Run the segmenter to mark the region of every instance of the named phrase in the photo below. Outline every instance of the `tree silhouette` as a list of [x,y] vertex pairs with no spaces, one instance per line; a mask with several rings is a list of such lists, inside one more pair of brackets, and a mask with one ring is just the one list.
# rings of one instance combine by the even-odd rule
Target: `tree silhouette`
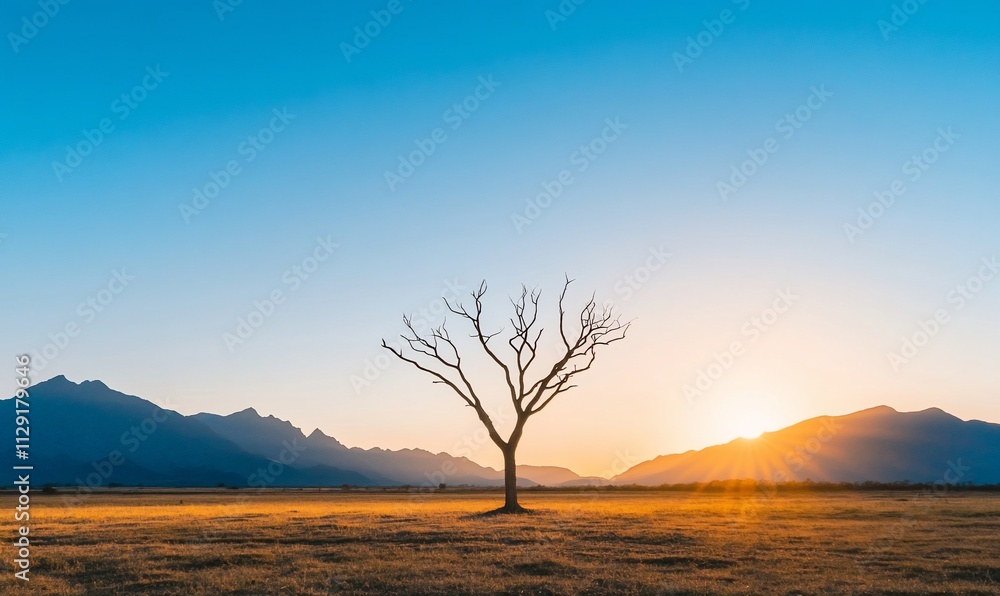
[[483,306],[482,299],[488,289],[485,281],[471,294],[475,305],[471,311],[461,304],[445,301],[448,309],[472,326],[471,338],[502,371],[516,415],[514,428],[506,439],[499,434],[467,374],[458,348],[452,340],[445,323],[422,334],[414,329],[411,318],[404,315],[403,320],[410,334],[400,336],[407,344],[397,349],[382,341],[382,346],[400,359],[435,378],[434,383],[448,385],[468,406],[473,408],[492,440],[503,452],[505,469],[505,504],[497,513],[519,513],[527,511],[518,504],[515,454],[528,418],[544,410],[557,396],[577,387],[572,382],[577,375],[591,368],[595,360],[598,347],[609,345],[624,338],[630,323],[622,323],[610,305],[599,310],[593,296],[580,311],[578,332],[567,328],[565,298],[572,280],[566,277],[558,302],[558,327],[561,344],[556,361],[547,367],[538,362],[539,345],[544,329],[540,327],[536,329],[540,292],[523,287],[519,298],[510,298],[514,313],[510,320],[512,330],[506,342],[511,350],[504,359],[490,342],[503,333],[503,329],[492,333],[484,331],[482,322]]

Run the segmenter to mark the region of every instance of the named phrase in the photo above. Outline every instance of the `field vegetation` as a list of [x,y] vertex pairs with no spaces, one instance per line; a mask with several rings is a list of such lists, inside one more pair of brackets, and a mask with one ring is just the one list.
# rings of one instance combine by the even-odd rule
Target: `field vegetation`
[[[31,527],[33,565],[30,584],[14,579],[12,565],[0,580],[2,594],[360,594],[364,593],[549,594],[1000,594],[1000,494],[956,491],[937,495],[924,491],[746,492],[614,491],[524,492],[520,501],[532,514],[482,516],[503,500],[497,492],[463,492],[450,489],[433,493],[345,491],[131,491],[94,494],[67,508],[63,495],[33,493]],[[11,515],[0,522],[8,563],[16,530]]]

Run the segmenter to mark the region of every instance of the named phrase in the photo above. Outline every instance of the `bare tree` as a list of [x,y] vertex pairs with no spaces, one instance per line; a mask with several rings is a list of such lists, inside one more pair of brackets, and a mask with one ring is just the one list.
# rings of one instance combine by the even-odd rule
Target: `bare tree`
[[565,298],[571,281],[567,276],[558,300],[558,327],[561,344],[556,362],[547,366],[536,360],[544,328],[536,328],[540,292],[523,287],[519,298],[510,298],[514,313],[510,320],[512,331],[506,339],[510,351],[503,358],[492,341],[503,333],[503,329],[493,332],[484,331],[482,322],[483,306],[482,299],[488,289],[485,281],[471,294],[475,305],[471,311],[461,304],[446,303],[449,310],[467,321],[472,330],[471,336],[503,373],[510,399],[517,415],[514,428],[506,439],[500,435],[468,377],[458,348],[452,340],[444,324],[421,335],[414,328],[411,318],[404,316],[403,320],[410,333],[401,335],[409,349],[402,345],[397,349],[383,341],[382,346],[399,358],[433,377],[435,383],[447,385],[475,412],[493,441],[503,453],[505,468],[505,505],[496,512],[507,513],[524,512],[517,499],[516,450],[528,419],[543,410],[559,395],[577,386],[573,382],[577,375],[591,368],[595,360],[597,348],[624,339],[630,323],[622,323],[611,306],[599,310],[593,296],[581,309],[578,320],[579,330],[567,328]]

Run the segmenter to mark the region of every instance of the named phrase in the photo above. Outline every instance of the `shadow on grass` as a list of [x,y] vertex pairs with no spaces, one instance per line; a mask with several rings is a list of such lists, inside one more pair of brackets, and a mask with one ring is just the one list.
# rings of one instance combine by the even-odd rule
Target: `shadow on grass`
[[736,563],[732,561],[708,557],[670,556],[664,556],[660,557],[628,559],[630,563],[636,563],[655,566],[663,568],[675,568],[707,570],[716,569],[724,569],[736,566]]
[[516,574],[540,577],[575,575],[576,569],[572,567],[550,560],[535,561],[515,564],[511,566],[511,570]]
[[471,514],[462,517],[461,519],[473,520],[496,519],[501,519],[505,518],[516,519],[520,517],[538,515],[548,512],[544,510],[527,509],[522,507],[514,509],[510,509],[506,507],[501,507],[496,509],[484,512]]

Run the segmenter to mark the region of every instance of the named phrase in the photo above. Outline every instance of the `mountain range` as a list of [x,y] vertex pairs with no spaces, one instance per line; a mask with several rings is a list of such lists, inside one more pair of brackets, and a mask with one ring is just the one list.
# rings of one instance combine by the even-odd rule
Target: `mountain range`
[[612,480],[617,484],[661,485],[732,479],[753,479],[772,482],[813,480],[831,482],[924,482],[992,484],[1000,483],[1000,424],[962,420],[936,408],[915,412],[899,412],[887,406],[881,406],[842,416],[813,418],[774,432],[767,432],[752,440],[744,439],[681,454],[661,456],[635,466]]
[[[349,448],[317,429],[307,436],[290,423],[271,416],[263,417],[251,408],[226,416],[205,413],[185,416],[143,399],[116,391],[99,381],[72,382],[61,375],[30,387],[30,458],[36,484],[100,486],[164,486],[175,487],[254,486],[259,487],[400,486],[437,487],[441,482],[450,485],[503,486],[503,472],[476,464],[468,458],[418,449],[391,450]],[[556,485],[569,481],[601,483],[607,480],[582,478],[566,468],[526,466],[518,468],[519,486]],[[14,416],[8,416],[0,424],[9,426],[8,436],[14,436]],[[14,412],[13,399],[0,400],[5,411]]]
[[[503,472],[479,465],[467,458],[417,449],[390,450],[348,447],[317,429],[307,435],[287,421],[261,415],[251,408],[225,416],[206,413],[187,416],[111,389],[99,381],[72,382],[60,375],[30,388],[30,460],[34,483],[67,486],[146,486],[187,487],[238,486],[271,487],[398,486],[436,487],[440,485],[502,486]],[[657,485],[731,479],[840,481],[1000,483],[1000,425],[977,421],[963,421],[938,409],[904,413],[882,406],[844,416],[814,418],[752,440],[742,439],[696,451],[659,457],[639,464],[610,480],[580,476],[565,467],[518,465],[519,485],[571,486],[609,484]],[[13,436],[14,416],[5,416],[1,424]],[[0,401],[9,413],[14,409],[13,399]]]

